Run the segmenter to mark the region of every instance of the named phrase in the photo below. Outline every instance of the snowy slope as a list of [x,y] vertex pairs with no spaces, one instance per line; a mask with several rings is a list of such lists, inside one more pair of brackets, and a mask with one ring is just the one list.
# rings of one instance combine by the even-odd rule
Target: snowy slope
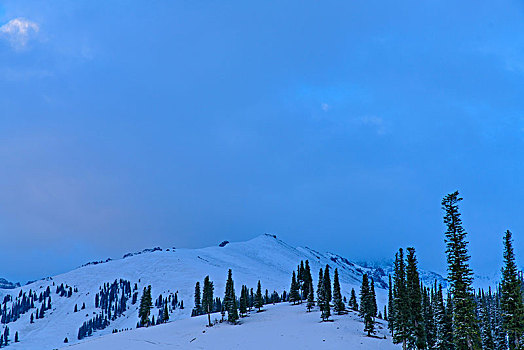
[[280,304],[266,306],[266,311],[259,313],[253,312],[247,317],[240,320],[241,325],[218,324],[211,328],[204,326],[208,323],[206,316],[195,317],[149,328],[143,328],[97,338],[75,345],[65,347],[60,350],[90,350],[101,349],[124,350],[201,349],[233,349],[316,349],[355,349],[370,350],[375,349],[385,350],[402,348],[393,344],[386,330],[386,325],[381,321],[377,325],[377,331],[376,338],[366,337],[362,331],[363,325],[356,314],[352,313],[340,316],[336,315],[332,317],[335,322],[320,322],[319,311],[307,313],[304,304],[293,306],[287,303]]
[[[231,243],[223,247],[211,247],[199,249],[180,249],[158,250],[135,255],[94,265],[88,265],[63,274],[8,291],[4,290],[0,293],[16,296],[22,291],[27,293],[30,289],[39,293],[50,286],[52,299],[52,309],[46,312],[45,317],[30,325],[29,316],[33,309],[23,315],[17,321],[9,323],[11,339],[18,330],[22,343],[9,345],[13,349],[52,349],[61,346],[65,337],[72,343],[78,342],[77,338],[78,330],[82,324],[101,311],[94,304],[94,295],[98,292],[101,285],[112,282],[116,279],[125,279],[138,284],[138,292],[151,283],[153,299],[157,298],[159,294],[167,295],[178,290],[178,297],[184,301],[185,309],[176,309],[170,316],[171,320],[188,318],[191,312],[195,281],[202,281],[207,274],[215,284],[215,295],[222,297],[228,268],[232,268],[237,294],[242,284],[255,288],[257,280],[261,280],[263,289],[268,289],[270,293],[274,290],[280,293],[284,290],[289,290],[291,273],[302,260],[309,260],[315,285],[319,268],[329,264],[333,270],[338,267],[343,295],[348,298],[352,287],[358,292],[363,273],[368,273],[375,278],[378,303],[381,311],[387,298],[387,291],[381,287],[386,287],[387,276],[382,268],[365,267],[355,264],[340,256],[329,253],[321,253],[308,248],[295,248],[271,235],[263,235],[246,242]],[[137,306],[127,303],[128,310],[103,330],[95,332],[91,338],[111,333],[113,329],[129,329],[137,327]],[[78,289],[69,299],[55,294],[56,286],[63,283]],[[73,313],[75,303],[80,308],[83,302],[87,309]]]

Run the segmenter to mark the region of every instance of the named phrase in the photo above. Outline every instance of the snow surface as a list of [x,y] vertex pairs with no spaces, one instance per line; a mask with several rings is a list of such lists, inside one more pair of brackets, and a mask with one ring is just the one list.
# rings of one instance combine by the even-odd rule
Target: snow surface
[[[171,293],[178,291],[179,300],[184,300],[185,310],[176,309],[170,315],[170,320],[189,319],[193,305],[194,285],[208,274],[215,285],[215,296],[223,297],[227,270],[232,268],[237,296],[243,283],[255,289],[257,281],[261,280],[263,291],[267,288],[270,294],[275,290],[279,293],[289,289],[292,271],[296,269],[301,260],[309,260],[315,287],[319,269],[329,263],[332,277],[335,267],[339,272],[342,294],[348,298],[353,287],[358,294],[363,273],[371,274],[376,282],[377,300],[381,311],[387,299],[387,276],[383,269],[379,268],[361,266],[335,254],[318,252],[309,248],[293,247],[271,235],[262,235],[246,242],[230,243],[223,247],[218,246],[199,249],[173,249],[152,251],[102,263],[84,266],[67,273],[41,280],[16,289],[0,291],[0,297],[6,294],[17,296],[22,289],[25,293],[31,289],[38,294],[50,285],[52,298],[52,310],[47,311],[45,317],[30,325],[29,318],[34,309],[21,316],[16,322],[8,323],[12,340],[18,330],[21,342],[10,344],[10,349],[53,349],[64,345],[63,341],[66,336],[70,343],[77,343],[78,329],[83,323],[99,313],[100,309],[94,307],[94,297],[104,283],[111,283],[117,279],[125,279],[130,281],[132,286],[137,282],[139,294],[145,286],[151,284],[153,301],[162,293],[164,297]],[[138,320],[137,304],[133,305],[128,301],[128,310],[105,329],[96,332],[84,341],[110,333],[115,329],[119,330],[135,328]],[[71,298],[61,297],[54,291],[62,283],[79,289]],[[75,303],[79,307],[85,302],[86,309],[73,313]],[[154,309],[151,314],[156,315],[158,311]],[[176,328],[175,324],[167,326]]]
[[[288,302],[275,305],[269,305],[265,307],[266,311],[258,313],[253,311],[248,317],[242,318],[239,325],[231,325],[226,322],[218,324],[212,327],[206,327],[207,321],[207,316],[194,317],[148,328],[143,328],[97,338],[75,345],[63,347],[62,350],[89,350],[100,349],[123,350],[201,349],[314,349],[364,349],[368,350],[375,349],[387,350],[392,349],[401,349],[399,345],[393,345],[387,331],[387,327],[381,320],[377,325],[377,334],[373,338],[365,336],[363,329],[363,324],[355,313],[332,317],[333,322],[320,322],[320,311],[306,312],[305,304],[292,306]],[[221,317],[218,313],[212,317]]]

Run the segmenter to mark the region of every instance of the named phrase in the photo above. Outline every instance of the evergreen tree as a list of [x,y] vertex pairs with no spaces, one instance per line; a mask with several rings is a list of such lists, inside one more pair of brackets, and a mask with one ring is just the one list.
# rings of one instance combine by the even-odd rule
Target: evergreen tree
[[406,288],[406,273],[404,261],[403,249],[401,247],[395,256],[394,271],[393,282],[394,280],[393,293],[393,301],[392,308],[390,311],[390,317],[393,317],[393,341],[396,345],[402,343],[403,350],[407,348],[408,329],[409,317],[409,312]]
[[165,303],[164,306],[162,317],[162,322],[167,323],[169,319],[169,315],[167,303]]
[[497,349],[508,349],[508,345],[506,333],[503,326],[503,321],[500,304],[500,298],[499,293],[496,293],[494,297],[494,304],[492,314],[492,327],[493,331],[495,348]]
[[239,302],[239,308],[240,316],[243,317],[243,315],[247,314],[247,305],[248,301],[247,299],[248,297],[247,292],[247,288],[244,284],[241,289],[241,292]]
[[150,284],[148,287],[144,287],[143,293],[140,301],[139,312],[140,325],[143,326],[148,326],[149,324],[149,319],[150,311],[152,307],[151,286]]
[[314,295],[313,286],[311,282],[309,285],[309,291],[307,301],[307,307],[309,313],[315,304],[314,299]]
[[193,311],[194,309],[194,314],[195,316],[203,314],[202,313],[201,298],[200,283],[197,281],[195,285],[194,299],[194,303],[195,305]]
[[442,201],[442,209],[445,211],[444,222],[447,228],[445,234],[446,250],[448,266],[448,279],[452,296],[453,308],[452,322],[453,330],[453,342],[456,350],[466,350],[481,349],[478,324],[475,312],[475,307],[472,290],[473,274],[468,262],[470,258],[467,249],[466,232],[462,226],[461,216],[458,205],[461,200],[458,191],[445,196]]
[[453,335],[453,300],[452,296],[450,292],[448,292],[446,307],[444,327],[444,340],[445,340],[444,344],[447,344],[447,349],[454,350]]
[[319,270],[319,274],[317,286],[317,304],[318,304],[323,283],[323,270],[321,267]]
[[331,282],[330,275],[329,271],[330,267],[329,265],[326,265],[324,272],[324,276],[323,278],[324,280],[323,285],[324,283],[325,292],[325,296],[328,303],[328,304],[332,301],[332,297]]
[[[394,305],[393,292],[393,287],[391,275],[387,277],[389,278],[388,291],[388,307],[389,311],[388,320],[388,328],[390,331],[392,335],[393,333],[394,315],[391,310],[394,310],[393,303]],[[350,303],[351,305],[351,300]]]
[[500,290],[501,295],[500,300],[500,306],[502,313],[503,326],[509,337],[509,341],[510,349],[520,349],[520,345],[524,329],[524,308],[522,294],[522,281],[519,279],[517,266],[515,262],[515,258],[512,240],[512,234],[508,229],[504,236],[504,266],[502,270],[502,278]]
[[231,309],[228,312],[228,322],[233,323],[233,324],[237,322],[239,318],[237,307],[237,304],[236,297],[234,297]]
[[261,283],[259,279],[257,286],[257,290],[255,294],[254,307],[257,308],[258,308],[258,312],[260,312],[263,305],[263,299],[262,294]]
[[374,285],[374,279],[372,278],[370,278],[370,290],[371,304],[372,308],[371,309],[371,313],[372,317],[376,317],[377,316],[378,308],[376,300],[376,297]]
[[226,281],[224,298],[223,301],[224,311],[229,311],[232,307],[233,300],[232,297],[234,290],[232,275],[232,271],[230,268],[228,271],[228,276]]
[[339,314],[343,313],[345,310],[345,306],[342,300],[342,296],[341,293],[339,280],[338,269],[336,268],[334,273],[333,288],[333,293],[334,311],[338,313]]
[[310,268],[308,259],[305,262],[304,274],[303,278],[304,278],[303,288],[302,292],[304,298],[309,295],[310,285],[312,290],[313,286],[313,282]]
[[319,274],[319,281],[317,291],[317,303],[321,312],[321,318],[323,321],[327,321],[330,315],[330,307],[328,299],[327,301],[326,281],[324,278],[325,275],[323,274],[322,269],[320,269]]
[[208,326],[210,327],[212,326],[211,322],[210,315],[213,310],[213,300],[214,286],[212,281],[211,283],[209,276],[204,277],[203,288],[202,307],[204,312],[207,313],[208,317]]
[[481,331],[481,335],[482,349],[485,350],[495,350],[495,346],[492,333],[490,316],[489,312],[486,298],[482,295],[481,299],[479,311],[479,316],[481,324],[480,327]]
[[426,345],[425,334],[422,311],[422,296],[420,288],[420,281],[417,266],[417,262],[414,248],[407,248],[408,253],[406,258],[407,262],[406,271],[406,288],[408,309],[407,340],[407,345],[409,349],[425,349]]
[[435,290],[433,286],[431,289],[423,287],[423,294],[422,311],[424,323],[425,330],[426,334],[425,335],[427,346],[430,350],[435,348],[436,340],[436,329],[434,313]]
[[369,337],[374,331],[374,316],[372,315],[373,311],[373,303],[370,285],[369,282],[368,275],[364,274],[363,276],[360,294],[360,315],[364,320],[364,332],[366,332]]
[[306,295],[304,291],[305,281],[305,271],[304,262],[301,260],[299,267],[298,265],[297,276],[298,291],[299,297],[300,304]]
[[349,302],[349,307],[354,311],[358,311],[359,309],[359,308],[358,304],[355,290],[352,288],[350,297]]
[[292,278],[289,296],[289,301],[293,303],[294,306],[299,299],[300,299],[299,290],[299,286],[296,279],[295,272],[294,270],[292,274]]
[[452,345],[450,340],[447,334],[449,327],[447,324],[446,310],[445,305],[443,299],[442,287],[440,284],[437,291],[435,295],[433,306],[434,311],[435,327],[435,349],[440,350],[450,350]]
[[224,299],[224,303],[225,309],[228,313],[228,322],[232,323],[236,323],[239,318],[238,314],[236,297],[234,287],[234,283],[232,277],[232,272],[229,268],[228,274],[228,278],[226,282],[226,289]]

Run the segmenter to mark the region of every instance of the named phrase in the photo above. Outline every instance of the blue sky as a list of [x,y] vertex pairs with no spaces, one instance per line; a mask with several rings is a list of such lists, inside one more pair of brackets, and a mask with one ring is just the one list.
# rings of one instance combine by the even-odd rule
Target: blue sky
[[289,243],[337,252],[357,261],[390,258],[399,246],[416,246],[422,267],[445,272],[441,197],[458,188],[463,196],[463,219],[470,236],[473,268],[482,273],[494,273],[500,268],[503,230],[513,230],[518,255],[523,252],[524,144],[524,3],[517,1],[264,1],[108,1],[13,1],[0,4],[0,232],[2,239],[1,276],[22,281],[62,272],[86,262],[154,246],[201,247],[227,240],[245,240],[266,232],[275,233]]

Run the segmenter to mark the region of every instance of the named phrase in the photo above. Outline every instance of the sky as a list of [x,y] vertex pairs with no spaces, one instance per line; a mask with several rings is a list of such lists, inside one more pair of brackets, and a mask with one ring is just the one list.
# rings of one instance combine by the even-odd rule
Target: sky
[[464,199],[461,206],[475,273],[498,273],[502,259],[502,233],[512,229],[519,263],[524,251],[524,3],[520,1],[393,1],[207,1],[52,1],[1,0],[0,13],[0,277],[23,282],[68,271],[88,261],[104,259],[155,246],[194,248],[215,245],[223,240],[244,241],[265,233],[274,233],[289,244],[338,253],[352,260],[390,260],[399,247],[415,246],[421,267],[445,274],[444,231],[440,203],[443,196],[458,189]]

